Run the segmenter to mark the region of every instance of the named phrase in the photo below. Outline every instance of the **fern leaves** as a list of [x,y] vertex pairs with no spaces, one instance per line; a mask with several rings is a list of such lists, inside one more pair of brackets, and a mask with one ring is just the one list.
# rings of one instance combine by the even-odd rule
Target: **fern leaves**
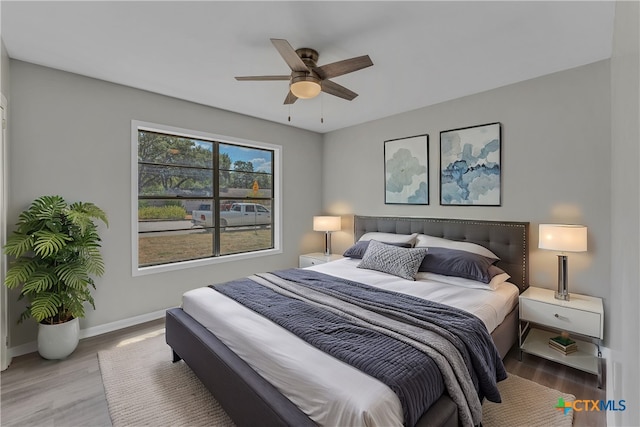
[[66,212],[69,219],[80,228],[82,234],[84,234],[88,228],[95,228],[95,225],[91,219],[99,219],[108,226],[108,222],[106,214],[104,211],[92,203],[77,202],[72,204]]
[[35,240],[35,236],[28,234],[23,234],[16,232],[8,238],[4,249],[6,254],[11,255],[15,257],[20,257],[32,249]]
[[8,288],[12,289],[16,288],[21,284],[26,282],[37,269],[37,262],[30,259],[25,258],[17,260],[11,268],[7,272],[5,280],[5,284]]
[[91,275],[101,276],[104,272],[104,264],[100,251],[100,238],[94,220],[100,220],[108,226],[106,213],[92,203],[78,202],[69,205],[61,196],[42,196],[34,201],[29,208],[20,214],[16,231],[8,238],[4,249],[5,253],[16,258],[5,278],[5,285],[10,288],[21,288],[20,298],[26,297],[31,303],[19,321],[31,316],[40,321],[50,318],[84,317],[84,303],[88,302],[95,308],[89,287],[96,288]]
[[55,232],[47,230],[42,230],[34,233],[35,240],[33,243],[33,249],[36,254],[41,256],[44,259],[55,255],[71,241],[74,239],[60,232]]
[[43,292],[33,298],[30,307],[31,316],[37,321],[40,322],[44,320],[55,316],[59,314],[59,310],[62,305],[62,296],[55,292]]
[[47,270],[36,270],[23,285],[22,293],[28,296],[37,295],[46,291],[53,290],[58,281],[56,275]]
[[29,209],[35,216],[38,220],[43,221],[54,219],[56,217],[67,208],[67,204],[61,196],[42,196],[34,201]]
[[99,245],[92,246],[87,245],[78,249],[78,254],[83,263],[83,266],[88,274],[93,274],[97,276],[102,276],[104,273],[104,263],[101,255],[99,249]]
[[86,287],[89,282],[89,277],[85,267],[82,262],[77,261],[60,265],[55,268],[55,272],[60,281],[64,283],[65,286],[74,290],[81,290]]

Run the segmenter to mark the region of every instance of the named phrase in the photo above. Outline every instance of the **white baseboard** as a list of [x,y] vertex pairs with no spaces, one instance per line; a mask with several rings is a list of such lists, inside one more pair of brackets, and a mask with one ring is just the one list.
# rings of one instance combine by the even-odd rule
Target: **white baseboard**
[[101,325],[80,330],[80,339],[91,337],[122,329],[165,317],[166,312],[169,308],[145,314]]
[[[169,308],[121,320],[80,330],[80,339],[87,338],[122,329],[162,318],[166,315],[167,309]],[[33,341],[19,346],[8,348],[8,354],[9,358],[17,357],[26,354],[32,353],[37,351],[37,341]]]
[[16,347],[9,347],[8,352],[9,358],[14,358],[26,354],[32,353],[37,351],[37,341],[33,341]]

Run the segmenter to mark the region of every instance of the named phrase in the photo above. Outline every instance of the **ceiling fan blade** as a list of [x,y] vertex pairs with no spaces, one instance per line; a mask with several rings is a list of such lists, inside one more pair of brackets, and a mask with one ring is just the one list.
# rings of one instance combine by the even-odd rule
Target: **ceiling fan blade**
[[272,75],[268,76],[236,76],[235,79],[239,81],[273,81],[290,80],[291,76],[289,75]]
[[298,98],[290,91],[289,92],[286,98],[285,97],[284,105],[292,104],[295,103]]
[[359,95],[358,94],[340,85],[329,80],[323,80],[321,83],[321,88],[323,92],[345,99],[350,101]]
[[271,39],[271,41],[292,71],[305,72],[309,72],[309,70],[305,64],[292,47],[287,40],[281,39]]
[[368,55],[362,56],[340,61],[314,68],[314,71],[319,75],[321,79],[328,79],[342,75],[362,69],[374,65]]

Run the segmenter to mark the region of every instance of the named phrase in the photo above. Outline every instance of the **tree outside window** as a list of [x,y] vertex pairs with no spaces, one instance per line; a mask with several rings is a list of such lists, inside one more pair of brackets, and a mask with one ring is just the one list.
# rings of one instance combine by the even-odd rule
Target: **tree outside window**
[[274,247],[273,223],[274,191],[273,150],[256,146],[232,143],[199,137],[190,137],[141,127],[137,128],[137,226],[138,268],[265,250]]

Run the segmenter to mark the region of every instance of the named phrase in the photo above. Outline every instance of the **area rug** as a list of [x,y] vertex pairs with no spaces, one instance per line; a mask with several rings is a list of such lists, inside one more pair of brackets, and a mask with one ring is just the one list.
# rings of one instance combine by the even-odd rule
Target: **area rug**
[[[184,362],[171,363],[172,352],[164,340],[164,329],[122,342],[115,348],[98,352],[98,357],[111,419],[114,427],[147,426],[192,426],[233,427],[233,422]],[[567,402],[574,401],[574,396],[545,387],[509,373],[509,378],[499,384],[503,403],[497,405],[486,401],[483,407],[483,427],[522,426],[572,426],[573,412],[556,409],[560,398]]]
[[122,342],[115,348],[98,352],[98,358],[110,415],[114,427],[136,426],[187,426],[231,427],[235,425],[211,394],[184,362],[172,363],[172,351],[165,342],[163,329],[155,332]]
[[511,427],[516,426],[539,427],[571,427],[573,422],[573,410],[567,408],[566,412],[562,406],[566,403],[575,401],[575,396],[552,389],[509,373],[508,378],[498,384],[502,400],[500,404],[485,401],[483,405],[483,418],[482,425],[486,427]]

